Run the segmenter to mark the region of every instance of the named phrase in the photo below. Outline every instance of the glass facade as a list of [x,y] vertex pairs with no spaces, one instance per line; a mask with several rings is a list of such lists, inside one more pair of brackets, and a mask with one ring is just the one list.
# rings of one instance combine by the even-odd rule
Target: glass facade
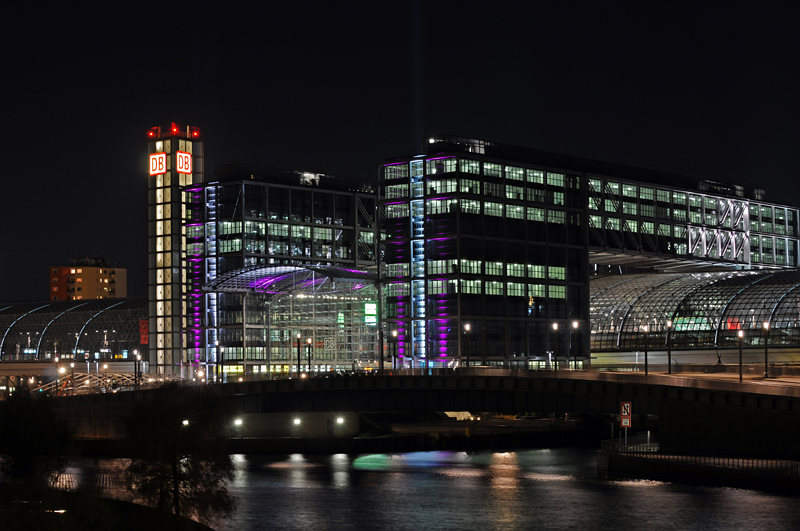
[[79,300],[47,303],[0,305],[0,359],[4,361],[17,360],[51,360],[56,357],[78,361],[111,360],[133,360],[135,350],[145,359],[148,352],[148,338],[147,333],[148,307],[146,299],[98,300]]
[[216,364],[224,358],[225,372],[231,377],[244,377],[248,374],[296,371],[295,354],[297,332],[302,335],[302,370],[307,371],[307,340],[311,338],[311,370],[351,370],[353,365],[377,358],[377,325],[364,327],[363,304],[377,301],[376,288],[363,286],[345,297],[323,277],[308,279],[298,273],[291,274],[298,279],[289,290],[274,291],[264,278],[245,289],[207,291],[204,286],[233,274],[290,266],[336,266],[359,270],[375,269],[377,261],[375,249],[377,226],[375,220],[377,198],[369,183],[327,175],[239,165],[220,167],[216,172],[219,182],[184,188],[187,204],[184,223],[186,235],[186,275],[188,286],[188,313],[186,317],[186,363],[192,367]]
[[635,350],[644,348],[646,334],[651,348],[665,349],[668,325],[671,321],[670,344],[673,349],[708,349],[738,346],[738,331],[744,331],[744,344],[748,346],[763,346],[766,340],[770,346],[800,346],[800,289],[800,271],[788,271],[744,271],[682,274],[646,274],[599,277],[591,280],[590,314],[592,323],[591,344],[592,351]]
[[[524,367],[546,362],[554,353],[563,359],[588,351],[580,347],[586,337],[588,281],[586,194],[585,179],[575,173],[535,165],[531,161],[490,157],[475,151],[464,153],[464,146],[448,145],[449,151],[436,144],[436,154],[393,161],[382,166],[385,245],[386,308],[385,317],[387,332],[396,333],[397,349],[406,366],[452,366],[457,362],[465,365],[471,348],[470,363]],[[552,323],[564,323],[554,333]],[[579,327],[573,329],[571,322],[578,321]]]

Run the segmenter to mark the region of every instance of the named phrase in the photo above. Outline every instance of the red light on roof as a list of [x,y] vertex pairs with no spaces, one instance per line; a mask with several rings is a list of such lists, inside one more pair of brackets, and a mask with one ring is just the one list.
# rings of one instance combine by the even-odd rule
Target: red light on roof
[[194,132],[194,136],[198,136],[198,132]]
[[153,131],[149,132],[149,136],[153,136],[155,134],[152,132]]

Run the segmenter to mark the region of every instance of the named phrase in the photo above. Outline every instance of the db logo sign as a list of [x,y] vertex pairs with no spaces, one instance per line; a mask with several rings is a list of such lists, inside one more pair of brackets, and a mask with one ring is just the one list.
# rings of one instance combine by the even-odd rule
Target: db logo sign
[[188,174],[192,173],[192,159],[191,154],[183,152],[178,151],[176,154],[176,158],[177,172],[179,173]]
[[151,154],[149,158],[149,174],[151,175],[162,174],[166,173],[166,153],[157,153],[155,154]]

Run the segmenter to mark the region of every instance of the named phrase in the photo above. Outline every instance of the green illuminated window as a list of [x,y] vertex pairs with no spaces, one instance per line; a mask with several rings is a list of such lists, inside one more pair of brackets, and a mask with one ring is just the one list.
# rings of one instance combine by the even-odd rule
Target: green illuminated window
[[660,188],[657,192],[657,200],[660,202],[670,203],[670,192],[665,190],[660,190]]
[[510,263],[506,265],[507,274],[508,276],[519,277],[525,277],[525,264]]
[[426,160],[426,174],[432,175],[452,172],[456,171],[456,158],[449,158],[445,159]]
[[546,200],[546,194],[543,189],[529,188],[527,190],[527,200],[530,202],[544,203]]
[[484,213],[489,216],[494,216],[503,217],[503,204],[490,202],[484,202]]
[[564,175],[559,173],[553,173],[547,172],[547,184],[551,186],[555,186],[562,187],[564,186]]
[[623,202],[623,214],[629,215],[633,215],[633,216],[637,215],[637,204],[635,203],[627,202]]
[[545,222],[545,210],[541,208],[527,207],[527,220],[532,221]]
[[385,166],[385,180],[401,179],[408,178],[408,167],[407,163],[402,163],[400,164],[396,164]]
[[485,262],[486,275],[496,275],[498,276],[503,275],[503,262],[490,262]]
[[654,198],[654,190],[653,188],[645,187],[640,187],[640,199],[647,200],[653,200]]
[[481,274],[482,265],[482,261],[472,260],[468,260],[462,259],[460,263],[461,274]]
[[524,197],[524,191],[522,186],[506,185],[506,198],[511,199],[522,200]]
[[545,265],[538,265],[528,264],[527,266],[528,278],[545,278]]
[[547,271],[548,269],[548,279],[565,280],[565,267],[557,266],[548,266]]
[[486,295],[504,295],[504,283],[497,281],[487,281],[485,285]]
[[408,203],[399,204],[386,205],[385,209],[386,217],[389,218],[401,218],[409,216],[409,207]]
[[548,288],[548,298],[555,298],[562,299],[566,298],[566,290],[565,286],[559,286],[550,285]]
[[503,185],[499,183],[495,183],[486,182],[484,185],[484,195],[488,196],[497,197],[502,197]]
[[476,200],[464,199],[460,199],[460,208],[462,213],[471,214],[481,214],[481,202]]
[[480,162],[475,160],[461,159],[459,162],[459,167],[460,171],[465,173],[480,174]]
[[525,296],[525,284],[521,283],[517,283],[509,282],[507,285],[507,296]]
[[617,218],[607,218],[606,223],[606,228],[610,230],[614,230],[619,231],[620,229],[620,220]]
[[484,164],[484,175],[494,177],[502,177],[502,165],[498,164],[486,162]]
[[686,204],[687,197],[685,193],[674,192],[673,195],[673,201],[675,205],[680,205],[685,206]]
[[480,194],[480,181],[471,179],[461,178],[459,190],[461,192],[475,194]]
[[636,185],[623,184],[622,191],[622,195],[626,197],[630,197],[634,198],[637,196],[636,189]]
[[540,184],[544,184],[544,172],[540,170],[528,169],[527,168],[526,173],[527,182],[532,183]]
[[642,222],[641,225],[641,232],[644,234],[654,234],[654,223],[650,222]]
[[386,186],[386,199],[390,199],[403,198],[408,197],[408,184],[402,184],[396,185]]
[[534,297],[545,298],[545,286],[541,284],[528,284],[528,293],[529,297]]
[[460,280],[460,286],[462,294],[482,294],[481,288],[482,280]]
[[524,179],[523,175],[524,171],[523,168],[519,167],[510,166],[506,166],[505,171],[506,179],[521,181]]
[[506,217],[514,219],[525,219],[525,208],[521,206],[517,205],[506,205]]

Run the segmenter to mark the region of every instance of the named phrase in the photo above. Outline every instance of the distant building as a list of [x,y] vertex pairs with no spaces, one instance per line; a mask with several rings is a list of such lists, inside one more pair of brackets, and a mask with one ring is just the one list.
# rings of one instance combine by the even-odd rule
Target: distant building
[[81,258],[79,259],[70,259],[70,266],[50,266],[50,295],[49,300],[54,301],[93,299],[122,298],[127,298],[127,270],[108,263],[104,258]]

